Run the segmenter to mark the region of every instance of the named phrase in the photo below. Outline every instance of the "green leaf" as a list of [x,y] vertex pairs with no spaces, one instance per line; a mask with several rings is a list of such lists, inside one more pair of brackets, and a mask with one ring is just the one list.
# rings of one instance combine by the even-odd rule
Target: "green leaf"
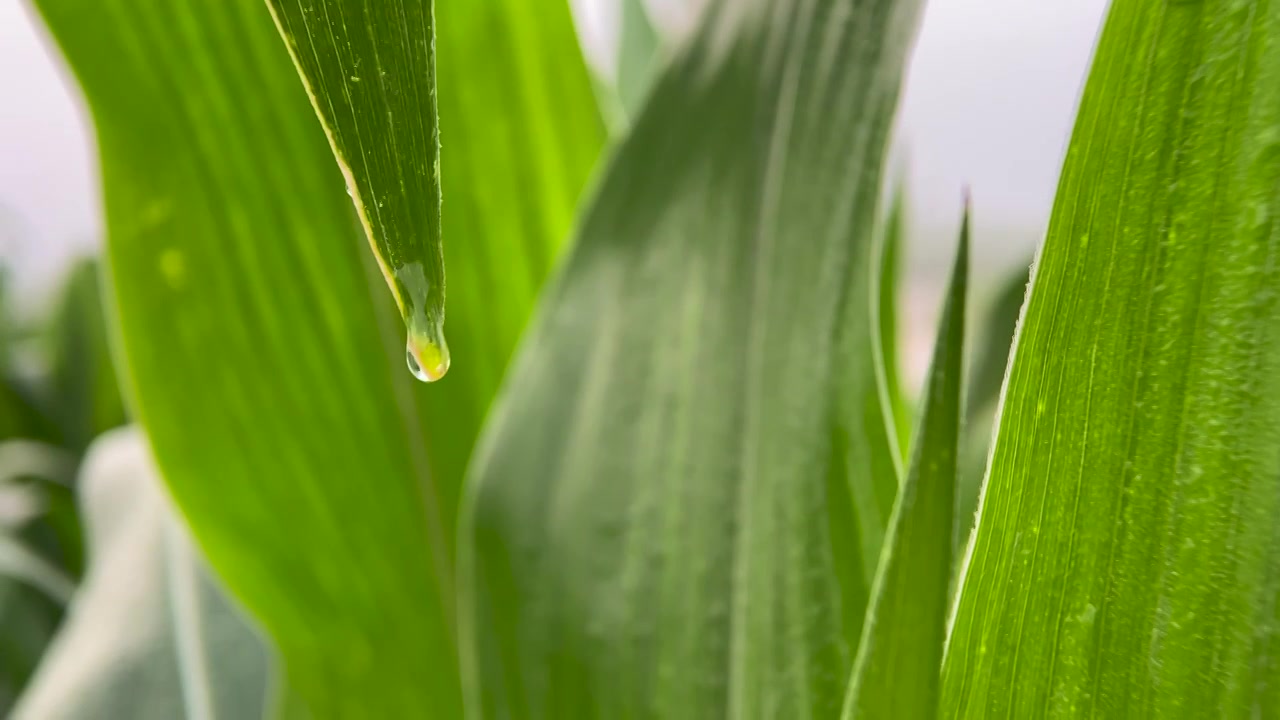
[[[999,286],[980,324],[981,336],[975,349],[966,394],[966,430],[961,452],[961,476],[958,490],[957,509],[959,535],[966,538],[972,529],[991,446],[995,415],[1012,344],[1027,291],[1030,263],[1016,269]],[[957,553],[964,548],[956,546]]]
[[941,317],[910,468],[898,496],[888,530],[843,714],[844,718],[936,718],[955,534],[956,488],[962,400],[966,300],[969,257],[969,219],[966,211],[949,291]]
[[363,242],[331,150],[265,5],[258,0],[116,0],[84,6],[73,0],[39,0],[41,9],[84,88],[97,125],[106,198],[110,276],[128,385],[166,481],[210,564],[278,642],[295,691],[318,716],[457,717],[462,713],[453,627],[455,515],[465,463],[508,356],[571,221],[572,209],[604,136],[566,6],[513,11],[497,1],[452,3],[439,14],[453,30],[438,35],[445,121],[458,129],[450,145],[460,160],[446,167],[452,210],[444,220],[461,241],[451,246],[451,341],[470,352],[445,382],[426,387],[411,380],[389,298]]
[[415,375],[426,381],[438,380],[449,369],[450,355],[443,333],[445,306],[445,270],[441,242],[439,133],[435,94],[436,76],[433,0],[396,0],[376,3],[365,0],[266,0],[328,136],[365,233],[407,329],[407,359]]
[[61,604],[52,600],[43,592],[21,581],[8,577],[0,577],[0,714],[11,718],[13,707],[40,662],[45,651],[56,632],[63,615]]
[[[916,12],[914,2],[831,0],[782,4],[760,1],[714,5],[700,30],[660,77],[585,216],[572,256],[544,303],[475,459],[460,559],[464,664],[472,712],[482,717],[585,718],[833,717],[840,710],[881,538],[862,516],[886,517],[890,509],[857,505],[887,486],[889,504],[898,484],[874,370],[871,243],[885,144]],[[868,472],[866,451],[882,458],[889,471],[880,479]],[[881,447],[861,447],[869,436],[881,439]]]
[[979,415],[991,410],[997,402],[1009,362],[1010,351],[1024,301],[1027,295],[1030,267],[1029,262],[1010,273],[999,286],[984,316],[984,321],[981,325],[982,337],[978,345],[968,383],[968,400],[967,409],[968,421],[972,422]]
[[1053,218],[1036,267],[1004,395],[992,461],[955,616],[944,673],[944,703],[948,717],[1273,717],[1280,713],[1280,604],[1280,344],[1280,229],[1280,4],[1254,0],[1169,1],[1115,0],[1101,39],[1061,181]]
[[448,303],[450,348],[463,360],[450,369],[449,381],[435,384],[423,397],[427,410],[429,452],[434,472],[446,474],[459,486],[479,430],[547,277],[560,258],[574,222],[574,211],[604,148],[605,130],[567,2],[513,3],[506,0],[468,0],[437,5],[440,122],[445,141],[443,172],[447,196],[443,221],[444,236],[454,239],[445,251],[451,280]]
[[902,273],[902,254],[906,231],[906,191],[901,184],[894,189],[885,227],[879,236],[879,272],[877,277],[879,332],[878,338],[885,388],[888,399],[887,407],[891,409],[897,447],[904,457],[909,446],[913,411],[902,388],[898,332],[898,296]]
[[98,263],[91,259],[83,259],[73,265],[64,282],[62,297],[48,329],[50,380],[47,402],[50,414],[60,428],[64,446],[81,453],[98,434],[125,424],[126,417],[108,343]]
[[616,81],[617,92],[623,109],[628,118],[633,118],[641,111],[652,83],[659,52],[660,38],[650,19],[644,0],[621,0],[620,32]]
[[264,716],[268,706],[269,658],[261,639],[227,600],[196,556],[166,501],[142,436],[131,429],[109,434],[94,445],[85,463],[79,485],[88,531],[92,564],[52,645],[14,713],[15,720],[67,720],[101,718],[129,718],[133,720],[247,720]]

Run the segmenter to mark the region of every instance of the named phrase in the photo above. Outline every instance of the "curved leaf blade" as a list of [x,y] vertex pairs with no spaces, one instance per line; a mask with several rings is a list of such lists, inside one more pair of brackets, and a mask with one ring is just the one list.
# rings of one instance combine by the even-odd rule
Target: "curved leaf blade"
[[1275,520],[1280,511],[1280,261],[1280,195],[1280,142],[1280,5],[1263,1],[1148,2],[1116,0],[1107,20],[1064,170],[1051,226],[1036,267],[1004,395],[988,481],[954,619],[943,679],[947,716],[1267,717],[1280,712],[1280,666],[1275,661],[1280,552]]
[[[839,711],[859,631],[871,569],[862,567],[852,494],[877,482],[898,485],[888,444],[878,449],[891,471],[881,480],[850,464],[852,428],[865,420],[889,437],[874,372],[870,249],[887,133],[915,14],[914,4],[882,0],[720,3],[657,83],[607,173],[560,280],[547,297],[475,461],[461,557],[464,665],[473,713],[486,717],[830,717]],[[836,418],[866,403],[877,409],[869,418]]]

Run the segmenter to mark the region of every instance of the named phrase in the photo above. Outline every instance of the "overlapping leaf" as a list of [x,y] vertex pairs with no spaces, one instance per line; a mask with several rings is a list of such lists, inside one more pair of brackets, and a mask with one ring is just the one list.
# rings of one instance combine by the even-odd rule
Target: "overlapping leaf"
[[[558,4],[519,16],[499,1],[450,6],[456,35],[441,35],[441,73],[453,79],[457,153],[472,159],[452,182],[459,236],[450,264],[477,281],[451,319],[473,351],[475,372],[430,388],[414,383],[404,365],[404,344],[345,192],[344,179],[268,10],[259,0],[152,0],[92,3],[39,0],[42,11],[84,88],[98,128],[108,217],[108,256],[129,384],[166,481],[213,566],[278,641],[293,685],[317,716],[457,717],[462,713],[453,632],[453,525],[464,463],[509,352],[569,222],[571,210],[603,135],[565,7]],[[432,78],[396,76],[428,93]]]
[[844,709],[843,718],[928,718],[937,717],[948,593],[956,532],[956,497],[962,399],[964,347],[969,255],[969,223],[966,215],[947,299],[941,317],[917,435],[913,444],[911,465],[895,504],[882,555]]
[[569,265],[548,297],[477,456],[464,555],[465,663],[474,711],[485,717],[582,718],[834,717],[839,712],[863,617],[867,591],[897,480],[890,434],[876,379],[871,244],[885,142],[915,16],[914,3],[885,0],[804,0],[792,3],[721,3],[658,80],[587,213]]
[[1280,4],[1259,0],[1170,1],[1116,0],[1107,20],[1068,155],[1049,232],[1036,267],[1006,387],[987,485],[954,620],[944,675],[944,706],[948,717],[1271,717],[1280,712],[1279,616],[1280,563],[1280,277]]

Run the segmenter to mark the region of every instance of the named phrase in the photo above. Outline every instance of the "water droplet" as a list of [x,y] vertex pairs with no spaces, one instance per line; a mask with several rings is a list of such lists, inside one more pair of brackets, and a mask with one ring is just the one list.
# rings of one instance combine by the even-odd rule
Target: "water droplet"
[[414,377],[423,382],[435,382],[444,376],[449,369],[450,359],[447,347],[442,341],[438,343],[425,338],[416,339],[411,334],[407,341],[406,354],[407,366]]

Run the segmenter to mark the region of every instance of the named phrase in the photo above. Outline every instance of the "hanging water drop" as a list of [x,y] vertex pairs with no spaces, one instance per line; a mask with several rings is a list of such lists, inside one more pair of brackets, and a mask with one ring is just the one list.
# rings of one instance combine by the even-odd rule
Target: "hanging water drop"
[[449,369],[450,359],[447,347],[441,342],[437,343],[425,338],[415,339],[411,334],[407,341],[406,354],[406,360],[408,368],[415,378],[424,382],[435,382],[444,376]]

